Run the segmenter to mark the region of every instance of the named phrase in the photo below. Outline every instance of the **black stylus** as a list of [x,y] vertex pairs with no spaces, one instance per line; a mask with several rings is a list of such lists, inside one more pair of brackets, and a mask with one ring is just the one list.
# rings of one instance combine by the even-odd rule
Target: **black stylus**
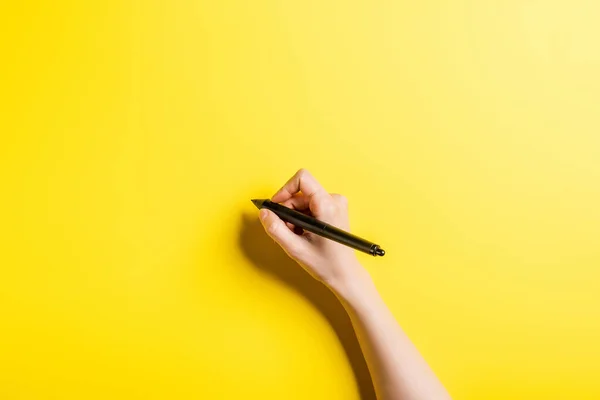
[[254,199],[251,200],[258,209],[265,208],[270,210],[280,217],[284,221],[288,222],[304,230],[309,231],[325,238],[329,239],[374,256],[381,256],[385,255],[385,251],[378,245],[356,236],[319,220],[266,199]]

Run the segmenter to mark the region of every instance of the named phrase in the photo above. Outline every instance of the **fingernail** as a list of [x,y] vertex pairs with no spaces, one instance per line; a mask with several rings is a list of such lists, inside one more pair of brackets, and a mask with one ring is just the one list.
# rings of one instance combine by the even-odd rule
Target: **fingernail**
[[268,215],[268,211],[264,209],[261,209],[259,213],[259,217],[261,220],[265,220],[265,219]]

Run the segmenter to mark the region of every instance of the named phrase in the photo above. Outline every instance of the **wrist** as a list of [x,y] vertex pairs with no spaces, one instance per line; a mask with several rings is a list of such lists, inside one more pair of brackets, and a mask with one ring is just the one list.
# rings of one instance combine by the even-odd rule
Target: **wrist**
[[349,265],[344,265],[344,274],[328,284],[333,293],[345,304],[347,304],[353,307],[367,300],[366,298],[377,293],[370,274],[357,261]]

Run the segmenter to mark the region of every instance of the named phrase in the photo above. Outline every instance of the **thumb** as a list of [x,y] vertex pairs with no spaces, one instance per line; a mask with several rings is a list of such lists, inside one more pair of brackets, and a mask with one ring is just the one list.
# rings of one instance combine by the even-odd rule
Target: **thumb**
[[259,215],[262,225],[269,236],[276,242],[291,256],[296,256],[303,244],[302,242],[302,238],[291,231],[286,225],[276,214],[269,210],[265,209],[261,209]]

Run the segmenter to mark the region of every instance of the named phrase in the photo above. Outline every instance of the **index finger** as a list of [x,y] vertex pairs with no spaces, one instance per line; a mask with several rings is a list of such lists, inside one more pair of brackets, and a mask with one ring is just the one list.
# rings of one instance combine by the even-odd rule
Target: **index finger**
[[326,193],[325,189],[318,182],[306,169],[299,169],[296,173],[271,199],[274,202],[282,202],[288,200],[295,194],[301,191],[307,198]]

